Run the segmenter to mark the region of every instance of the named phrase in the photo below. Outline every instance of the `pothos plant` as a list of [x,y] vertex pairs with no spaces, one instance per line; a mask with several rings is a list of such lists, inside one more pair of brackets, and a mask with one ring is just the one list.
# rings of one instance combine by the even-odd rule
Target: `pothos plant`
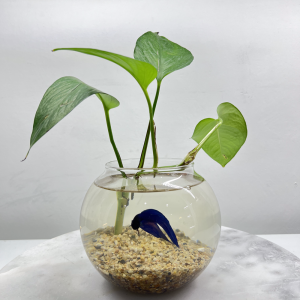
[[[149,123],[140,158],[137,168],[143,168],[149,140],[151,136],[153,159],[153,170],[157,169],[159,160],[156,142],[156,129],[154,121],[154,115],[163,79],[168,75],[191,64],[193,57],[191,52],[157,33],[148,31],[138,39],[134,51],[134,58],[132,58],[101,50],[86,48],[57,48],[52,51],[69,50],[99,57],[110,61],[118,65],[130,73],[141,87],[148,105],[149,115]],[[54,126],[84,100],[92,95],[96,95],[103,104],[109,138],[120,168],[124,167],[114,139],[109,114],[110,110],[119,106],[119,101],[111,95],[88,85],[74,77],[67,76],[59,79],[50,86],[44,95],[40,103],[35,116],[30,142],[30,148],[25,158],[26,159],[32,146]],[[190,151],[178,166],[187,165],[193,161],[201,148],[213,159],[223,166],[230,162],[245,142],[247,135],[247,129],[245,121],[240,111],[232,104],[225,102],[217,107],[217,119],[209,118],[201,120],[196,126],[192,138],[198,145]],[[125,192],[117,192],[118,207],[115,225],[115,234],[121,234],[124,216],[129,194]],[[150,83],[156,79],[157,86],[155,97],[151,102],[147,89]],[[140,173],[137,173],[134,179],[138,180]],[[123,177],[126,177],[125,173],[121,172]],[[201,176],[195,173],[196,178]],[[160,165],[159,169],[165,167]]]

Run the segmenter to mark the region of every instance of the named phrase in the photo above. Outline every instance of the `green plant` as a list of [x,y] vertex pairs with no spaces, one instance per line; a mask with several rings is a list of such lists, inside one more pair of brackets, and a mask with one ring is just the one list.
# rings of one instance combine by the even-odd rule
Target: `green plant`
[[[164,77],[175,71],[188,66],[193,60],[193,55],[186,49],[153,32],[147,32],[138,39],[134,51],[134,59],[113,53],[95,49],[79,48],[57,48],[52,51],[69,50],[100,57],[116,64],[128,71],[136,80],[144,93],[148,105],[149,115],[149,123],[138,167],[143,168],[150,135],[153,154],[153,169],[158,168],[158,156],[156,142],[154,116],[162,82]],[[60,78],[51,85],[44,95],[37,110],[34,120],[33,129],[30,141],[30,148],[25,158],[26,158],[32,146],[54,126],[86,98],[95,94],[103,104],[110,141],[116,156],[119,166],[123,167],[122,160],[114,140],[108,111],[119,106],[119,101],[112,96],[88,85],[76,78],[67,76]],[[219,105],[217,109],[218,119],[209,118],[201,120],[196,126],[192,138],[197,142],[197,146],[189,152],[179,165],[187,165],[193,161],[200,149],[204,150],[209,156],[224,167],[234,157],[246,140],[247,134],[247,129],[245,121],[239,110],[233,105],[227,102]],[[118,208],[115,227],[115,234],[121,233],[124,214],[129,193],[123,192],[117,192]],[[157,86],[156,94],[152,104],[147,91],[148,86],[156,78]],[[139,172],[135,176],[138,181]],[[127,176],[122,172],[123,178]]]

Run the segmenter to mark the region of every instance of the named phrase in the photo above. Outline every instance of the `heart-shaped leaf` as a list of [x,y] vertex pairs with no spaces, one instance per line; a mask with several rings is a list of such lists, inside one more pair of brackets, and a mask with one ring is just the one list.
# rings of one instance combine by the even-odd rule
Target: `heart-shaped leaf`
[[[247,137],[247,126],[242,114],[235,106],[227,102],[219,105],[217,111],[219,118],[215,120],[215,119],[208,118],[201,121],[197,124],[192,137],[199,144],[207,134],[215,127],[217,128],[209,137],[202,147],[205,152],[213,159],[224,167],[236,154],[244,143]],[[221,126],[215,126],[219,124]]]
[[105,109],[108,110],[119,106],[119,101],[113,97],[84,83],[75,77],[66,76],[68,77],[63,77],[54,82],[48,89],[41,100],[34,119],[33,129],[30,141],[30,148],[54,126],[68,114],[85,99],[93,94],[97,94],[102,102]]
[[83,48],[57,48],[52,51],[65,50],[69,50],[100,57],[104,59],[108,60],[120,66],[129,72],[137,81],[143,90],[146,90],[150,83],[155,79],[157,75],[157,71],[151,64],[128,57],[113,53],[95,49]]
[[194,58],[190,51],[184,48],[162,36],[159,36],[158,33],[154,33],[149,31],[144,34],[137,40],[135,49],[134,54],[135,59],[145,62],[149,63],[157,69],[157,79],[160,83],[164,77],[169,74],[175,71],[183,68],[187,66],[192,62]]

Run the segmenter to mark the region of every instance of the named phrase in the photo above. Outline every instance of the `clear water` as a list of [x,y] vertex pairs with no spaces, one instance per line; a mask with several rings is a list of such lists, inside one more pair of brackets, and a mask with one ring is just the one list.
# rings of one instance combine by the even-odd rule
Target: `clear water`
[[141,176],[138,183],[133,178],[125,179],[118,175],[108,176],[95,181],[87,192],[82,208],[80,222],[81,234],[88,234],[100,228],[105,228],[113,225],[114,227],[117,209],[117,191],[125,191],[129,192],[129,200],[125,211],[124,226],[130,225],[134,216],[147,209],[156,209],[166,216],[174,230],[178,229],[191,239],[205,244],[211,248],[216,249],[220,233],[220,212],[217,200],[209,184],[205,181],[200,182],[191,175],[171,173],[158,173],[154,178],[152,174]]

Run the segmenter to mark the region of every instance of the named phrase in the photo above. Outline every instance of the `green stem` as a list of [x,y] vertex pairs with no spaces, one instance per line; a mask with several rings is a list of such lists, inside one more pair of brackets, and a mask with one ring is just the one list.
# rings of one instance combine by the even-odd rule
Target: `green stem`
[[158,99],[160,90],[161,82],[162,81],[157,81],[157,88],[155,97],[153,105],[153,115],[154,115]]
[[181,166],[186,165],[192,162],[195,158],[197,154],[200,150],[204,144],[212,134],[214,132],[220,127],[223,122],[220,118],[218,124],[214,126],[200,142],[195,148],[188,153],[184,159],[178,166]]
[[[149,122],[145,139],[139,163],[138,168],[142,168],[144,165],[145,158],[147,150],[150,134],[150,122]],[[157,81],[157,88],[155,98],[153,104],[153,117],[155,112],[157,102],[159,95],[161,83],[161,81]]]
[[123,168],[123,166],[121,158],[115,143],[114,140],[111,127],[110,119],[109,114],[109,110],[104,109],[105,113],[106,120],[108,132],[109,134],[110,141],[114,150],[119,166],[119,167]]
[[156,144],[155,131],[153,117],[153,110],[150,98],[149,97],[147,90],[143,90],[146,98],[147,100],[149,112],[150,120],[150,128],[152,144],[153,156],[153,168],[156,168],[158,164],[158,157]]
[[[122,233],[123,226],[123,222],[126,208],[128,204],[129,198],[129,193],[127,192],[123,192],[119,191],[115,194],[117,194],[117,200],[118,202],[117,211],[115,223],[114,234],[117,235]],[[123,178],[123,182],[124,184],[124,180]]]

